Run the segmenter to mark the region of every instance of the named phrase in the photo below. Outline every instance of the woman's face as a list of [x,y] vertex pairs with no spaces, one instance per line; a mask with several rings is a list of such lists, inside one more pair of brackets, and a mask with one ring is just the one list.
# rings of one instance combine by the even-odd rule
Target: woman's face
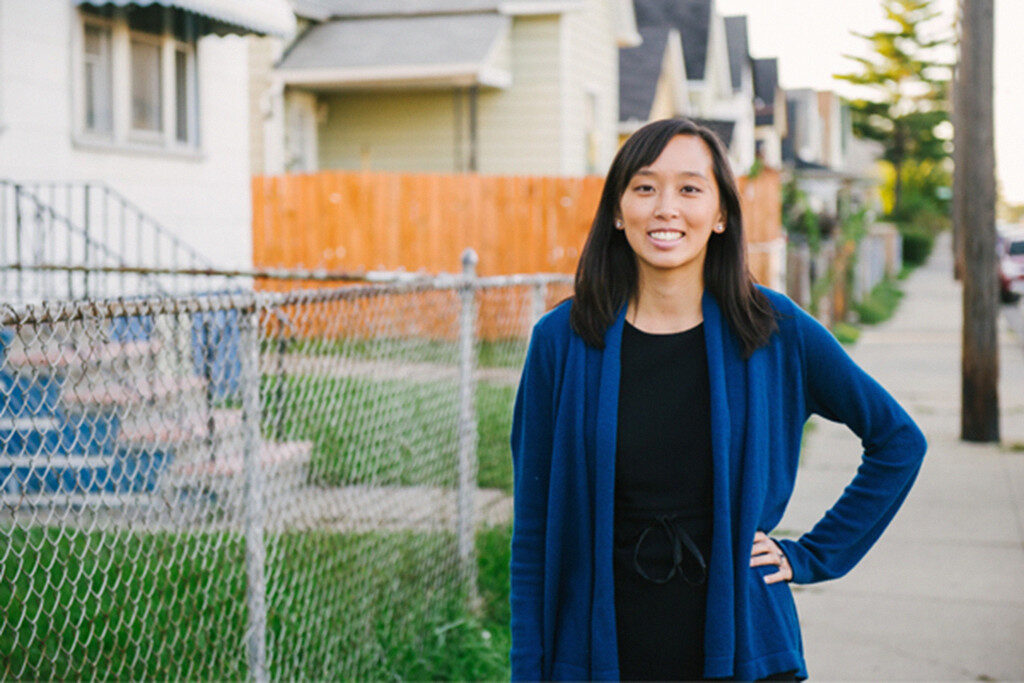
[[678,135],[672,138],[653,163],[638,170],[628,183],[620,201],[616,226],[622,230],[637,259],[637,265],[641,275],[654,272],[696,269],[702,273],[707,244],[713,230],[720,224],[724,225],[724,218],[721,214],[718,188],[714,177],[712,156],[704,141],[693,135]]

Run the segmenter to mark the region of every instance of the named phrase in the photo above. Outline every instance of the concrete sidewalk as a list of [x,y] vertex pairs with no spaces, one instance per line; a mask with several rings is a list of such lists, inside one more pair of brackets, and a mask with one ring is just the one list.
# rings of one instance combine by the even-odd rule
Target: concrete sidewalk
[[[810,677],[819,680],[1024,680],[1024,342],[1000,322],[1002,446],[968,444],[960,441],[960,376],[961,292],[953,278],[948,234],[939,240],[930,262],[911,276],[905,287],[906,295],[893,319],[882,325],[866,328],[850,354],[906,407],[928,437],[929,451],[914,490],[882,539],[848,576],[832,582],[794,588],[802,625]],[[808,436],[797,489],[778,533],[805,532],[828,509],[854,474],[861,453],[858,439],[844,427],[816,418],[816,426]]]

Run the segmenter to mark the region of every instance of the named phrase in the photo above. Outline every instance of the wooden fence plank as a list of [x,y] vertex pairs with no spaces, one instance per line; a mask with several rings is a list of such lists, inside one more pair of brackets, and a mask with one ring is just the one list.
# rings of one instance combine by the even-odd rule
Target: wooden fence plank
[[[392,269],[433,272],[459,272],[461,251],[468,246],[477,250],[480,259],[479,272],[486,275],[537,272],[573,273],[600,196],[603,179],[595,176],[577,178],[546,176],[511,177],[468,174],[411,174],[330,171],[314,174],[253,177],[253,262],[255,267],[305,268]],[[771,243],[782,237],[779,172],[766,168],[755,178],[739,178],[748,243]]]

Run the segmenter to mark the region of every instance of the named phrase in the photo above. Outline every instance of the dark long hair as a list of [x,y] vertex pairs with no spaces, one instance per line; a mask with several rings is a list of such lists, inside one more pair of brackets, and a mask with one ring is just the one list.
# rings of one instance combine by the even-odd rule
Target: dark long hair
[[629,182],[638,170],[653,163],[671,139],[678,135],[691,135],[702,139],[712,156],[714,177],[719,191],[721,212],[725,219],[725,231],[710,235],[703,271],[705,288],[715,297],[730,327],[740,340],[744,356],[748,357],[758,348],[766,343],[777,326],[774,310],[767,298],[754,284],[747,265],[742,232],[743,223],[738,188],[721,141],[711,130],[687,119],[664,119],[647,124],[634,133],[623,145],[614,158],[606,179],[597,211],[576,270],[574,298],[570,319],[573,330],[592,346],[603,349],[603,337],[621,307],[636,295],[638,272],[635,256],[622,231],[616,229],[614,224],[621,199]]

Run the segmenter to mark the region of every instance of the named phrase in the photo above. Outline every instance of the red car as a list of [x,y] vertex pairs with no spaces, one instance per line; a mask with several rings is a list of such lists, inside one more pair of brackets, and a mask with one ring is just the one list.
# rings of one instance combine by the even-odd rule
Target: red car
[[1017,301],[1024,292],[1024,230],[1015,230],[1000,234],[998,241],[998,270],[1001,300],[1005,303],[1011,303]]

